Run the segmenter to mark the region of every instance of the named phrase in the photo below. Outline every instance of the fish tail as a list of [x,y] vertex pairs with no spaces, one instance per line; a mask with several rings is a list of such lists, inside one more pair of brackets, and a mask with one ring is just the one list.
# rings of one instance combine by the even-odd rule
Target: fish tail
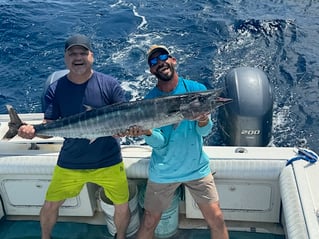
[[9,128],[5,135],[4,135],[3,139],[10,139],[17,135],[18,134],[18,130],[20,127],[20,126],[24,124],[13,107],[14,106],[8,105],[6,105],[6,107],[8,111],[10,119],[10,120],[8,123]]

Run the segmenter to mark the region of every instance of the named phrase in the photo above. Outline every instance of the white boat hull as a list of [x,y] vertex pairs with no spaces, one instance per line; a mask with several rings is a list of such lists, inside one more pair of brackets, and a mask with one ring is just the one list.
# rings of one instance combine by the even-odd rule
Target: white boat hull
[[[297,155],[294,148],[260,147],[226,147],[206,146],[204,149],[211,159],[211,168],[215,175],[216,183],[220,196],[220,202],[229,230],[239,230],[263,232],[279,234],[285,234],[287,239],[319,239],[319,189],[314,183],[319,181],[319,164],[302,161],[296,161],[285,167],[286,161]],[[0,141],[0,193],[3,207],[0,206],[0,218],[6,216],[11,219],[16,220],[27,217],[32,217],[37,220],[57,158],[63,139],[59,138],[53,138],[48,142],[41,139],[27,140],[16,137],[9,141]],[[77,197],[67,200],[60,210],[61,220],[80,221],[97,224],[105,224],[104,218],[100,216],[102,212],[97,195],[98,185],[88,184]],[[147,179],[149,159],[151,154],[151,148],[147,146],[123,146],[122,151],[127,174],[129,180],[138,183]],[[206,228],[202,214],[186,189],[185,200],[180,202],[180,228]],[[28,122],[39,122],[42,116],[41,114],[21,115]],[[5,134],[7,127],[7,115],[0,119],[0,135]]]

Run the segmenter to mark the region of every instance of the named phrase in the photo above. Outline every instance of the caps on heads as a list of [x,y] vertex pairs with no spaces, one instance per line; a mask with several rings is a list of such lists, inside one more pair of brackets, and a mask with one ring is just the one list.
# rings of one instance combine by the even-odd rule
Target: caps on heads
[[156,52],[158,51],[162,51],[168,53],[166,54],[170,55],[170,53],[167,47],[166,47],[162,45],[152,45],[148,51],[147,54],[147,60],[149,61],[150,56]]
[[65,51],[69,50],[71,47],[76,46],[81,46],[91,51],[92,51],[92,46],[89,38],[84,35],[78,34],[77,34],[68,38],[65,43]]

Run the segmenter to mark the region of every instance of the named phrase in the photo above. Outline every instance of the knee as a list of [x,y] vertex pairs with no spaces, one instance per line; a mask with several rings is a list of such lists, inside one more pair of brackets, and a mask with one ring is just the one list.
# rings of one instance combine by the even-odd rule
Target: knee
[[224,217],[222,212],[221,210],[217,213],[216,214],[214,221],[215,219],[215,223],[219,228],[224,226],[225,224]]
[[208,218],[207,222],[210,228],[214,230],[220,230],[218,229],[223,228],[225,227],[225,223],[223,214],[221,210],[221,209],[215,211],[214,215],[209,218]]
[[143,227],[144,227],[149,230],[155,230],[155,229],[159,222],[161,217],[161,214],[155,214],[148,212],[150,211],[145,210],[143,218]]
[[64,201],[53,202],[45,201],[45,202],[42,207],[41,211],[50,212],[54,212],[58,211],[60,207],[63,203]]

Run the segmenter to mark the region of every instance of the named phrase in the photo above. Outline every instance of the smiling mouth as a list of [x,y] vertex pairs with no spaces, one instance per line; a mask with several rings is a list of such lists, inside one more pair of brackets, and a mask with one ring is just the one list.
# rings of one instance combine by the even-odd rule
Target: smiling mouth
[[159,74],[160,73],[163,73],[167,70],[169,70],[169,67],[165,65],[161,67],[158,69]]
[[85,64],[83,63],[75,63],[72,65],[77,66],[83,66]]

